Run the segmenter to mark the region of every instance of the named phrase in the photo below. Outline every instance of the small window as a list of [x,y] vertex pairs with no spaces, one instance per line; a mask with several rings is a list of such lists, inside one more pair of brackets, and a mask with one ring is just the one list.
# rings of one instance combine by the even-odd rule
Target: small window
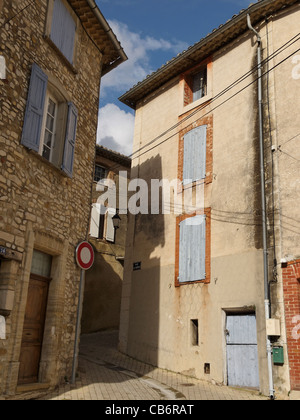
[[186,106],[201,99],[206,97],[208,94],[208,69],[207,64],[199,69],[193,72],[188,73],[184,77],[184,106]]
[[198,319],[195,319],[191,320],[191,345],[194,346],[198,346],[199,344],[199,332]]
[[201,71],[194,75],[193,76],[193,101],[196,101],[206,96],[207,94],[207,67],[206,67],[201,70]]
[[95,169],[94,180],[96,182],[102,181],[107,178],[107,169],[99,165],[95,165]]
[[51,273],[52,260],[52,256],[36,250],[34,250],[33,253],[31,269],[31,273],[45,277],[50,277]]

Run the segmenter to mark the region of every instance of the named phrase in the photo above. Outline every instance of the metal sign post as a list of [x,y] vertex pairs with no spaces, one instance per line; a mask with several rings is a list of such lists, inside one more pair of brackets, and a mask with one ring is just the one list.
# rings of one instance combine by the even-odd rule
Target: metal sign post
[[79,291],[79,297],[77,311],[77,315],[75,335],[74,352],[72,370],[71,384],[75,384],[76,378],[76,367],[78,358],[79,340],[80,332],[81,314],[83,299],[83,294],[85,278],[85,272],[93,266],[94,260],[94,251],[92,246],[87,242],[81,242],[76,249],[76,260],[77,264],[81,269]]

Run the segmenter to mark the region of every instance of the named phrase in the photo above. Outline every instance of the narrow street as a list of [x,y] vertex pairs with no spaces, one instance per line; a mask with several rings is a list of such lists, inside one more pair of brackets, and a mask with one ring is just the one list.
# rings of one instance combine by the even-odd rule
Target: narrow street
[[68,384],[61,385],[56,391],[41,399],[46,400],[105,400],[112,401],[129,400],[133,401],[160,400],[180,401],[197,400],[268,400],[255,392],[216,385],[165,370],[156,368],[132,359],[117,351],[118,331],[110,331],[95,334],[85,335],[81,337],[80,353],[78,374],[75,386]]

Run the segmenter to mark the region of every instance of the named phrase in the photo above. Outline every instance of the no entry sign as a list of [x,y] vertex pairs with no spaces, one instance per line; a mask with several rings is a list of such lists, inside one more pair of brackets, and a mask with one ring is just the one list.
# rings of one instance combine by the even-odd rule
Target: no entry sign
[[87,242],[82,242],[77,246],[76,251],[76,260],[79,267],[83,270],[87,270],[91,268],[94,262],[94,251],[92,245]]

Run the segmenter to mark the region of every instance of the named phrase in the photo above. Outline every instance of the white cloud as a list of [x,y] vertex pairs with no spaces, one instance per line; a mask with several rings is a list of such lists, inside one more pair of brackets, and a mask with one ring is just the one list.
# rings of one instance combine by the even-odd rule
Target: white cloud
[[132,154],[132,146],[134,130],[134,115],[129,112],[126,112],[120,109],[117,105],[111,103],[99,109],[98,124],[97,143],[102,145],[108,148],[123,154],[128,155]]
[[149,53],[155,51],[169,51],[173,55],[183,51],[183,50],[189,46],[185,43],[180,41],[170,41],[162,39],[157,39],[149,36],[143,37],[138,33],[130,31],[130,30],[126,24],[114,20],[112,21],[108,21],[128,57],[128,60],[117,68],[103,77],[102,84],[103,94],[106,95],[108,87],[109,88],[123,93],[138,82],[143,80],[149,74],[157,69],[152,68],[149,57]]
[[[149,74],[156,70],[152,68],[149,56],[149,53],[155,51],[169,51],[173,55],[183,51],[188,45],[178,40],[173,42],[162,39],[157,39],[149,36],[143,37],[140,34],[130,31],[126,24],[116,21],[109,21],[109,23],[125,51],[128,57],[127,61],[103,77],[101,84],[101,98],[105,99],[109,102],[113,102],[120,95],[144,79]],[[98,126],[97,143],[116,151],[129,156],[132,152],[132,146],[134,130],[134,115],[130,112],[125,112],[113,103],[109,103],[99,109]]]

